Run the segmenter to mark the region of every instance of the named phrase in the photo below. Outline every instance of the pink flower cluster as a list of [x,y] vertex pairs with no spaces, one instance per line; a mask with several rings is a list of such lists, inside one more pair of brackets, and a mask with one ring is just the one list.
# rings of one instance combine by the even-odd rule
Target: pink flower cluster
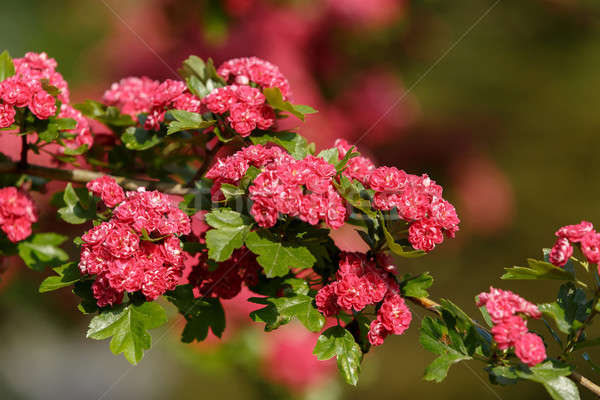
[[[94,139],[91,132],[88,120],[83,115],[83,114],[68,104],[61,104],[61,108],[58,117],[61,118],[70,118],[76,120],[76,127],[73,129],[66,132],[74,136],[63,141],[67,148],[77,149],[85,144],[89,149],[93,144]],[[61,147],[60,151],[65,152]]]
[[595,231],[592,223],[583,220],[580,224],[564,226],[557,230],[555,234],[558,238],[551,250],[549,256],[549,262],[557,266],[561,267],[566,264],[573,253],[573,243],[578,243],[584,255],[590,263],[600,264],[600,233]]
[[14,243],[25,239],[32,234],[31,225],[39,220],[36,208],[30,197],[24,192],[14,187],[5,187],[0,189],[0,228],[7,236],[10,241]]
[[28,107],[31,112],[39,119],[47,119],[57,113],[55,98],[45,91],[42,87],[42,80],[47,80],[49,85],[57,87],[60,91],[58,98],[64,104],[69,103],[69,92],[67,84],[61,74],[56,71],[57,63],[45,53],[38,54],[29,52],[22,58],[13,59],[16,74],[0,82],[0,98],[2,102],[0,106],[0,129],[14,124],[16,112],[15,107],[20,108]]
[[244,247],[240,249],[235,250],[231,257],[227,260],[218,264],[217,268],[212,271],[208,263],[208,256],[206,252],[201,255],[198,263],[192,270],[188,278],[189,282],[198,290],[199,295],[206,297],[218,297],[222,299],[230,299],[235,297],[241,292],[243,283],[250,288],[258,284],[259,276],[261,268],[256,260],[256,256]]
[[250,83],[254,83],[262,88],[268,88],[275,87],[279,88],[284,99],[288,99],[291,93],[288,80],[283,76],[278,67],[264,60],[254,57],[246,57],[244,58],[237,58],[226,61],[217,70],[218,74],[224,77],[226,81],[240,85],[250,85]]
[[315,299],[318,310],[327,317],[335,315],[342,310],[350,312],[363,310],[367,305],[381,303],[376,319],[372,321],[368,337],[370,343],[375,346],[380,345],[389,334],[402,334],[409,326],[412,318],[412,314],[399,294],[399,289],[396,282],[389,273],[379,268],[374,260],[369,260],[364,253],[353,253],[343,252],[340,256],[339,266],[335,281],[321,288],[318,292]]
[[[375,209],[387,211],[395,208],[401,218],[410,224],[408,238],[413,248],[429,252],[434,249],[436,245],[442,243],[444,239],[444,234],[453,237],[458,230],[460,221],[452,204],[442,198],[443,189],[425,174],[421,176],[409,174],[394,167],[383,167],[375,168],[369,160],[362,157],[357,157],[350,160],[348,167],[344,172],[348,176],[361,182],[367,188],[375,191],[372,204]],[[339,139],[336,144],[341,159],[351,147],[348,143]]]
[[143,128],[150,130],[160,130],[160,125],[164,120],[166,110],[175,109],[199,113],[201,109],[201,101],[190,92],[184,82],[168,79],[162,82],[155,81],[145,77],[129,77],[112,84],[110,89],[104,93],[103,100],[105,104],[119,108],[122,113],[129,115],[136,119],[139,113],[148,113]]
[[103,199],[109,207],[119,204],[113,211],[111,219],[92,228],[81,237],[83,242],[79,265],[82,273],[97,276],[92,288],[99,307],[117,304],[121,302],[125,292],[134,292],[141,291],[150,302],[168,290],[173,290],[178,283],[184,268],[183,257],[179,235],[187,235],[191,231],[189,218],[171,203],[167,196],[157,191],[122,192],[112,177],[102,177],[88,183],[88,189]]
[[265,130],[271,127],[275,122],[275,114],[273,110],[269,105],[265,104],[266,98],[259,89],[250,86],[242,85],[231,85],[220,88],[216,88],[208,95],[202,99],[202,103],[213,113],[221,115],[227,113],[226,119],[230,126],[234,130],[243,137],[249,136],[252,131],[257,128]]
[[527,323],[523,316],[534,318],[541,318],[541,313],[535,304],[529,302],[512,292],[490,287],[490,293],[483,292],[478,295],[477,307],[485,306],[494,324],[491,332],[499,349],[504,350],[514,347],[516,356],[524,363],[530,366],[535,366],[546,359],[546,350],[542,339],[537,335],[528,331]]
[[280,213],[299,218],[308,223],[316,226],[322,220],[335,229],[343,225],[347,215],[343,200],[333,187],[333,178],[336,173],[335,167],[320,158],[309,156],[302,160],[296,160],[278,147],[266,147],[259,145],[247,146],[230,157],[217,160],[216,164],[207,172],[206,177],[214,180],[213,193],[215,198],[222,182],[237,185],[250,165],[263,169],[249,188],[250,198],[253,202],[250,212],[261,227],[271,227],[275,224]]

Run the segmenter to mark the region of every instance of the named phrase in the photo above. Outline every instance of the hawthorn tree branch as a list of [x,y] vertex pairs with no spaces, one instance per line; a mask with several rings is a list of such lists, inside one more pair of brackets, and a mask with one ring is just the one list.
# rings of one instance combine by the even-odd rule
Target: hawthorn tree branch
[[81,169],[65,169],[46,167],[30,164],[23,166],[19,163],[9,162],[0,162],[0,173],[24,173],[28,175],[54,180],[77,183],[86,183],[95,179],[106,175],[111,176],[125,189],[130,190],[136,190],[141,187],[149,189],[155,189],[165,193],[176,195],[185,195],[193,192],[193,189],[187,188],[180,184],[140,179],[135,179],[118,176],[110,175],[100,172]]
[[197,171],[193,178],[187,183],[186,187],[193,187],[194,183],[198,180],[202,178],[209,168],[218,152],[223,145],[222,141],[218,141],[214,146],[213,149],[208,149],[208,143],[205,149],[205,156],[202,164]]
[[[600,398],[600,386],[596,384],[587,378],[575,371],[574,371],[567,377],[593,393]],[[439,316],[440,312],[441,305],[432,300],[428,298],[423,297],[419,298],[415,297],[407,297],[411,302]],[[476,323],[475,321],[472,322]]]

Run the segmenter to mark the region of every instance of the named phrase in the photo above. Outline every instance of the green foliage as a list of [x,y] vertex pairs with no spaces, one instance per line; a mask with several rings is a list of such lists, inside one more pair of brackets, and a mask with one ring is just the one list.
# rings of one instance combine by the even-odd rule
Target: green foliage
[[549,360],[545,362],[529,368],[515,369],[516,375],[520,378],[536,382],[542,384],[551,397],[555,400],[580,400],[579,392],[575,383],[566,377],[571,373],[571,368],[567,366],[563,366],[555,365],[555,362]]
[[345,170],[348,163],[351,159],[360,155],[361,154],[353,150],[356,148],[353,145],[346,153],[344,157],[336,163],[336,169],[338,173],[342,173]]
[[507,272],[500,278],[507,280],[524,280],[541,279],[564,280],[574,280],[574,276],[571,272],[553,265],[548,262],[532,259],[531,258],[527,260],[529,267],[521,267],[517,266],[513,267],[505,268]]
[[36,130],[38,133],[40,139],[46,142],[50,143],[60,138],[60,132],[66,130],[75,129],[77,124],[75,120],[70,118],[61,118],[51,117],[47,120],[41,121],[38,122],[39,126]]
[[68,223],[73,224],[81,224],[86,222],[96,216],[96,206],[97,200],[84,188],[80,188],[74,189],[70,183],[68,183],[62,195],[62,202],[57,198],[53,199],[53,203],[65,205],[58,210],[59,216]]
[[588,301],[585,293],[581,288],[576,288],[572,281],[561,285],[556,302],[541,304],[537,306],[545,316],[551,318],[555,323],[558,329],[565,334],[569,334],[573,333],[581,327],[591,310],[591,301]]
[[103,311],[91,320],[87,334],[88,338],[102,340],[111,337],[110,348],[114,355],[122,353],[130,363],[135,365],[143,358],[143,351],[151,348],[151,336],[147,331],[158,327],[167,322],[166,314],[163,308],[158,304],[154,302],[146,302],[139,305],[130,304],[128,305],[120,305],[108,310]]
[[157,145],[162,142],[163,138],[158,132],[153,131],[149,131],[139,127],[132,127],[127,128],[121,137],[122,141],[128,149],[133,150],[140,151],[147,150]]
[[20,242],[17,247],[19,255],[26,265],[33,270],[41,271],[48,267],[56,267],[68,260],[68,256],[66,252],[59,247],[68,237],[55,233],[41,233],[32,235],[25,240]]
[[433,278],[427,271],[414,277],[410,277],[410,275],[405,275],[400,285],[403,296],[414,297],[428,297],[427,289],[433,285]]
[[246,245],[250,251],[256,254],[258,263],[262,266],[267,277],[277,277],[284,276],[288,273],[290,268],[301,269],[311,268],[317,260],[307,247],[299,245],[297,241],[291,242],[287,242],[281,241],[265,230],[250,232],[246,239]]
[[216,88],[225,86],[227,84],[222,77],[217,73],[212,60],[210,58],[205,62],[199,57],[192,55],[185,60],[178,72],[186,82],[191,92],[200,98],[203,98]]
[[339,194],[353,207],[360,211],[369,218],[371,219],[373,224],[378,224],[377,217],[377,213],[371,209],[371,194],[369,190],[365,189],[363,185],[356,180],[351,180],[344,175],[339,175],[339,183],[333,181]]
[[93,294],[92,288],[93,280],[88,279],[86,280],[80,280],[74,283],[74,287],[72,291],[74,294],[81,298],[81,301],[77,308],[84,314],[92,314],[98,311],[97,301]]
[[305,139],[300,135],[294,132],[286,131],[276,133],[274,134],[266,133],[258,135],[251,135],[250,138],[253,144],[259,144],[264,145],[268,143],[273,143],[282,147],[290,153],[295,159],[299,160],[305,158],[309,153],[309,147]]
[[219,299],[217,298],[194,298],[192,285],[179,285],[175,290],[166,293],[166,298],[178,308],[179,312],[186,318],[186,325],[182,333],[182,342],[189,343],[195,341],[203,341],[207,338],[209,327],[215,336],[221,337],[225,327],[225,314]]
[[333,147],[335,148],[326,149],[321,151],[317,156],[317,157],[321,158],[329,163],[336,166],[339,160],[339,154],[337,148]]
[[275,110],[284,111],[288,112],[296,117],[304,122],[305,115],[310,114],[316,113],[317,111],[311,107],[306,105],[295,105],[289,102],[284,100],[279,88],[273,87],[271,88],[264,88],[263,93],[265,96],[267,101]]
[[357,385],[360,371],[360,364],[362,360],[362,352],[359,346],[350,332],[340,326],[334,326],[323,332],[319,337],[313,353],[319,360],[328,360],[335,356],[337,360],[338,369],[346,382],[352,385]]
[[385,220],[382,213],[380,213],[380,224],[382,228],[387,245],[392,252],[397,255],[407,258],[417,258],[426,255],[425,251],[419,250],[414,250],[409,248],[411,247],[404,246],[396,242],[394,238],[386,226]]
[[112,128],[116,128],[117,129],[132,126],[136,123],[128,114],[121,114],[118,108],[105,105],[99,102],[91,100],[87,100],[73,106],[87,117],[94,119]]
[[251,312],[250,316],[256,322],[260,322],[265,323],[265,331],[270,331],[277,328],[282,325],[290,322],[293,318],[297,318],[305,327],[311,331],[316,332],[320,331],[325,323],[325,319],[317,309],[313,305],[313,297],[309,296],[309,288],[305,280],[299,279],[288,279],[283,282],[291,288],[283,297],[253,298],[248,300],[259,304],[263,304],[267,307]]
[[215,261],[224,261],[230,258],[234,250],[242,247],[251,227],[250,220],[238,212],[225,208],[215,209],[204,217],[207,224],[214,228],[210,230],[206,233],[206,244],[209,250],[208,256]]
[[9,77],[13,76],[15,73],[15,68],[11,57],[7,50],[4,50],[0,55],[0,82],[4,80]]
[[468,355],[461,337],[452,333],[443,322],[429,317],[423,319],[421,328],[419,341],[424,348],[438,356],[426,369],[424,378],[431,381],[440,382],[446,377],[449,369],[452,364],[463,360],[468,360],[472,358]]
[[71,262],[52,269],[58,275],[48,277],[42,282],[39,288],[39,292],[42,293],[56,290],[65,287],[70,286],[81,279],[81,274],[77,262]]
[[214,125],[217,121],[213,120],[204,120],[201,114],[180,110],[169,110],[169,115],[175,120],[168,124],[167,135],[186,130],[199,130],[207,128]]

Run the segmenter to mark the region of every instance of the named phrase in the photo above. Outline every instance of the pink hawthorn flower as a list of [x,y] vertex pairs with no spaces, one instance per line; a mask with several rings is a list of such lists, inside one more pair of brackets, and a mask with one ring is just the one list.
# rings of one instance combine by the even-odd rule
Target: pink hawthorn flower
[[341,310],[337,302],[337,296],[335,293],[335,288],[336,284],[335,282],[321,288],[317,293],[315,299],[316,304],[318,309],[321,313],[327,317],[330,317],[335,315]]
[[76,149],[85,144],[89,149],[93,144],[93,137],[87,120],[82,113],[67,104],[62,104],[58,118],[73,118],[76,122],[76,127],[73,129],[67,132],[76,136],[71,139],[65,139],[64,141],[66,146],[73,149]]
[[[188,235],[191,231],[191,225],[188,217],[180,210],[172,204],[167,196],[159,192],[142,190],[124,193],[111,177],[103,177],[88,183],[88,189],[101,197],[108,207],[118,206],[114,209],[111,220],[92,228],[81,237],[83,242],[79,266],[82,274],[97,275],[93,290],[99,306],[119,304],[125,292],[141,292],[149,302],[175,287],[182,277],[184,266],[182,249],[178,235]],[[153,241],[145,240],[149,236]]]
[[592,223],[586,221],[582,221],[578,224],[574,225],[569,225],[562,227],[556,231],[555,235],[559,238],[564,238],[569,240],[570,242],[577,243],[581,242],[581,241],[586,234],[592,232],[594,229]]
[[7,236],[10,241],[14,243],[24,240],[32,234],[31,225],[38,221],[38,214],[35,206],[28,194],[14,187],[6,187],[0,189],[0,228]]
[[528,332],[526,321],[519,316],[514,315],[504,319],[499,323],[492,327],[491,332],[500,350],[505,350],[515,345],[515,343],[520,337]]
[[44,90],[39,90],[34,94],[29,107],[32,112],[37,118],[42,119],[47,119],[52,116],[56,114],[57,109],[56,106],[56,102],[54,98]]
[[411,244],[414,248],[428,252],[434,249],[436,245],[443,242],[443,233],[441,228],[431,219],[422,219],[411,224],[409,228],[409,236],[408,238]]
[[596,231],[592,231],[585,234],[581,240],[581,249],[583,253],[589,262],[599,264],[600,262],[600,233],[594,232]]
[[125,194],[123,190],[112,177],[106,176],[101,177],[91,181],[86,184],[87,189],[96,195],[100,197],[107,207],[112,208],[125,200]]
[[499,324],[506,318],[520,313],[536,319],[541,317],[541,313],[535,304],[529,302],[511,291],[498,289],[491,287],[489,293],[483,292],[478,295],[477,305],[478,307],[485,306],[492,320],[495,324]]
[[391,293],[387,295],[378,312],[378,319],[380,319],[384,328],[391,333],[398,335],[402,334],[409,326],[412,319],[412,315],[409,309],[406,305],[403,298],[396,293]]
[[226,81],[240,85],[248,85],[253,82],[262,88],[266,88],[275,87],[279,88],[284,99],[289,99],[290,95],[289,81],[282,75],[278,67],[268,62],[255,57],[245,57],[232,59],[223,63],[217,70],[218,74],[224,77]]
[[573,253],[573,248],[571,244],[567,238],[563,237],[559,237],[554,245],[551,250],[549,256],[549,262],[556,266],[562,267],[568,262]]
[[138,114],[150,112],[153,104],[154,93],[161,83],[146,77],[128,77],[112,84],[109,90],[106,91],[103,96],[103,101],[106,105],[118,107],[122,113],[127,114],[136,119]]
[[537,335],[533,333],[525,333],[518,338],[515,343],[515,353],[521,361],[531,367],[532,367],[542,362],[546,359],[546,350],[542,339]]
[[14,75],[6,79],[0,83],[0,96],[4,103],[10,105],[21,108],[21,107],[25,107],[30,105],[34,91],[33,83],[25,80],[22,77]]
[[376,346],[382,345],[385,339],[390,333],[385,327],[379,316],[371,322],[369,331],[367,336],[370,344]]
[[13,106],[12,106],[8,104],[0,104],[0,128],[5,128],[10,126],[15,122],[15,118],[16,112]]

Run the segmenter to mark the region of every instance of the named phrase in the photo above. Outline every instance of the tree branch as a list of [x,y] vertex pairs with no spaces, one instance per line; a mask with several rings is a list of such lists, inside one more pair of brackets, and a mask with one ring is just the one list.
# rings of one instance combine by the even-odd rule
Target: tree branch
[[[587,378],[575,371],[574,371],[567,377],[593,393],[598,397],[600,397],[600,386],[599,386]],[[438,303],[428,298],[407,297],[411,302],[425,309],[438,315],[440,314],[439,307],[442,307]],[[472,322],[476,323],[475,321]]]
[[197,180],[201,179],[211,165],[213,161],[219,150],[223,145],[222,141],[218,141],[214,146],[212,150],[205,148],[205,157],[202,164],[197,171],[193,178],[187,183],[186,187],[192,187]]
[[23,168],[20,163],[8,162],[0,162],[0,173],[25,173],[32,176],[36,176],[48,179],[76,183],[86,183],[95,179],[106,175],[111,176],[125,189],[130,190],[136,190],[141,187],[149,189],[155,189],[165,193],[176,195],[185,195],[193,192],[193,189],[187,188],[180,184],[140,179],[133,179],[120,176],[109,175],[104,173],[80,169],[63,169],[39,166],[30,164]]

